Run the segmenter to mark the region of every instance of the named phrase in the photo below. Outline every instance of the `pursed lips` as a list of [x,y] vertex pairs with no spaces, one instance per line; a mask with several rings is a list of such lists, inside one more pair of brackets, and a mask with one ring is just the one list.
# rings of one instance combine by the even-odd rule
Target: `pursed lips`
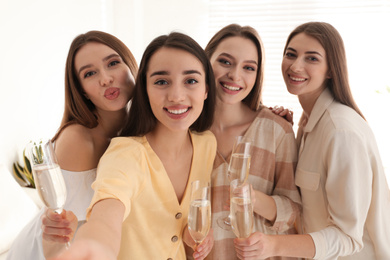
[[109,87],[111,88],[106,89],[104,93],[104,97],[106,97],[106,98],[111,100],[116,98],[118,97],[120,92],[119,88],[113,87]]

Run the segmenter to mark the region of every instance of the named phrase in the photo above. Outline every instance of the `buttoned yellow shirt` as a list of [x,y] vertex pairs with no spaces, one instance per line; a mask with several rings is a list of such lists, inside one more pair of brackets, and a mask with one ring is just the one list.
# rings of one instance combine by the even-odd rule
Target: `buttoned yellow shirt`
[[95,191],[88,213],[96,202],[109,198],[119,199],[125,206],[121,243],[118,259],[176,259],[186,259],[182,236],[183,230],[187,223],[190,195],[190,183],[195,180],[209,180],[216,151],[216,140],[213,134],[208,131],[201,133],[190,133],[193,146],[193,156],[191,168],[186,190],[181,202],[179,204],[175,191],[162,163],[149,144],[145,137],[122,137],[114,138],[98,165],[97,179],[92,186]]

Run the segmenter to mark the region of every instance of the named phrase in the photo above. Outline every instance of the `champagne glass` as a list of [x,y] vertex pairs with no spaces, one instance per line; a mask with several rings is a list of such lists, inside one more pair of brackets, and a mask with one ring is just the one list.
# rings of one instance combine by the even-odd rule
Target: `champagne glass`
[[250,184],[246,183],[243,183],[238,179],[231,181],[230,188],[230,216],[232,229],[235,235],[239,238],[245,238],[249,237],[252,232],[254,219],[253,218],[253,209]]
[[[234,143],[229,164],[228,169],[227,175],[229,183],[234,180],[238,180],[241,184],[246,182],[249,175],[250,164],[252,148],[252,139],[242,136],[237,136]],[[225,216],[217,219],[217,222],[220,227],[225,230],[231,230],[231,225],[229,215]]]
[[208,182],[198,180],[191,183],[191,193],[190,208],[188,216],[188,226],[189,232],[191,236],[196,243],[195,249],[204,239],[207,235],[210,229],[211,225],[211,213],[210,190],[210,186]]
[[252,140],[246,137],[241,136],[237,136],[233,147],[231,156],[228,169],[228,175],[229,183],[234,180],[238,179],[242,183],[246,182],[249,175],[250,164],[252,148]]
[[[67,194],[66,187],[61,170],[58,164],[54,151],[53,143],[49,140],[43,142],[42,140],[38,142],[30,143],[28,150],[33,174],[38,193],[43,203],[58,214],[61,214],[65,203]],[[64,247],[68,248],[71,245],[67,242]]]

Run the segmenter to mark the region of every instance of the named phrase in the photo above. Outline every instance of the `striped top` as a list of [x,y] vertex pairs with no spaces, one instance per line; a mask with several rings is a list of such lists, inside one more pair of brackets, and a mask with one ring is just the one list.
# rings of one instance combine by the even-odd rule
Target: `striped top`
[[[251,165],[248,180],[252,185],[255,190],[261,191],[271,196],[275,201],[277,209],[277,216],[275,222],[271,222],[256,214],[254,222],[254,231],[260,231],[267,234],[296,234],[295,223],[300,217],[301,201],[299,193],[294,181],[294,174],[297,158],[297,147],[293,130],[291,125],[283,118],[274,114],[268,109],[264,108],[259,111],[257,116],[244,135],[253,140],[253,150],[251,158]],[[236,237],[232,231],[227,231],[218,226],[217,219],[226,216],[229,212],[223,209],[223,207],[229,197],[229,182],[227,176],[228,162],[217,152],[214,164],[211,178],[212,186],[212,214],[215,243],[212,251],[206,259],[238,259],[235,252],[233,240]],[[274,259],[289,259],[287,258],[275,257]]]

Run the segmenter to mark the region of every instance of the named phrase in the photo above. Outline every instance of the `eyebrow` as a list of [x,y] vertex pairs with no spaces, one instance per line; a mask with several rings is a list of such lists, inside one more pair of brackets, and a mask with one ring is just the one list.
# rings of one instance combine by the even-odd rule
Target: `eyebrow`
[[[112,54],[111,54],[102,59],[104,61],[106,61],[114,57],[116,57],[120,58],[120,55],[119,55],[115,53],[114,53]],[[81,72],[85,69],[92,67],[92,64],[88,64],[83,66],[79,69],[78,74],[79,76]]]
[[[304,53],[307,54],[316,54],[322,57],[324,56],[320,53],[316,51],[308,51]],[[286,50],[286,51],[289,50],[297,53],[297,52],[294,48],[290,47],[289,46]]]
[[[222,53],[218,56],[227,56],[227,57],[235,60],[235,58],[231,55],[227,53]],[[252,63],[256,65],[258,65],[258,63],[254,60],[245,60],[244,62]]]
[[[196,70],[186,70],[182,72],[183,75],[196,74],[202,75],[201,72],[200,72]],[[153,73],[150,76],[150,77],[158,75],[169,75],[171,74],[167,71],[157,71]]]

